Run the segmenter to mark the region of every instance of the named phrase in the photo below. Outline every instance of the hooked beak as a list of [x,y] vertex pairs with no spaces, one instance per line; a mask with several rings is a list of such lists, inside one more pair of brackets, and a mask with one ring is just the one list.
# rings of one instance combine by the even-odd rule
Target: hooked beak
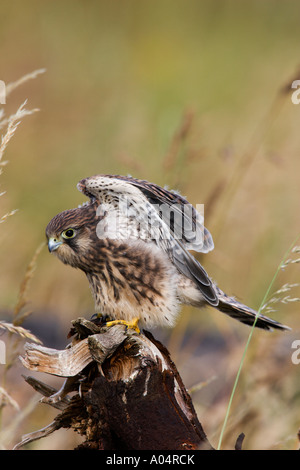
[[49,252],[51,253],[59,248],[60,244],[61,246],[63,242],[58,240],[54,238],[49,238],[48,245]]

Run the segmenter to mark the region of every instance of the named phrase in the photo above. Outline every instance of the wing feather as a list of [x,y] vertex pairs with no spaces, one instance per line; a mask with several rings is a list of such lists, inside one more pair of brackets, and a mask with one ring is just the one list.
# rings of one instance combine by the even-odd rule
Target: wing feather
[[[130,223],[136,225],[135,238],[142,238],[142,233],[138,229],[138,225],[142,222],[151,220],[151,238],[168,256],[179,272],[193,281],[208,303],[214,306],[218,305],[218,298],[212,282],[203,267],[187,250],[196,245],[199,251],[206,252],[213,248],[212,237],[200,222],[196,210],[181,196],[148,182],[132,178],[113,175],[99,175],[82,180],[78,184],[78,189],[93,200],[95,198],[101,202],[112,206],[112,211],[116,210],[115,202],[126,202],[137,210],[131,218]],[[169,208],[175,211],[173,221],[170,225],[169,211],[161,211],[161,204],[165,204]],[[203,236],[201,242],[202,248],[200,249],[199,239],[196,244],[197,233],[195,227]],[[190,239],[190,230],[194,235],[195,239]],[[179,221],[186,217],[184,226]]]
[[[160,216],[170,227],[171,232],[175,238],[179,238],[186,247],[190,250],[206,253],[214,249],[213,239],[210,233],[203,224],[203,218],[189,202],[177,192],[168,190],[157,185],[143,180],[128,178],[129,182],[140,189],[140,190],[152,204],[161,206],[161,205],[169,207],[170,210],[160,210]],[[170,215],[173,211],[173,221]]]

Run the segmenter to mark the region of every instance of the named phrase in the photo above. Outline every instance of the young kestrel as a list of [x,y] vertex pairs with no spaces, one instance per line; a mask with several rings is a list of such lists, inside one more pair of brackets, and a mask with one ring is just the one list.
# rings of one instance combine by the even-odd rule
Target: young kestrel
[[210,233],[203,225],[203,219],[193,206],[179,194],[142,180],[116,175],[98,175],[81,180],[77,186],[80,191],[89,197],[89,201],[75,209],[67,210],[57,215],[51,220],[46,229],[49,251],[54,254],[64,263],[81,270],[86,274],[94,297],[96,311],[107,316],[111,319],[130,323],[137,319],[145,326],[149,327],[157,325],[173,326],[179,311],[180,304],[187,304],[200,308],[208,304],[247,325],[252,325],[257,316],[256,326],[268,330],[273,328],[282,330],[289,328],[263,315],[257,315],[256,311],[228,296],[212,281],[202,266],[190,252],[190,250],[206,253],[212,250],[214,246]]

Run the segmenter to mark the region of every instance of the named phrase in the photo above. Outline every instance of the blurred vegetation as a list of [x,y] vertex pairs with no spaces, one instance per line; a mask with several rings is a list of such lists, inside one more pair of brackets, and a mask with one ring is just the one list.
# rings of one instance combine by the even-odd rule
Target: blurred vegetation
[[[10,162],[1,176],[2,214],[17,208],[18,212],[1,226],[0,275],[0,301],[1,317],[8,320],[18,300],[18,293],[29,263],[44,237],[45,226],[55,214],[84,202],[76,187],[77,181],[97,173],[129,174],[180,190],[193,204],[204,203],[206,224],[215,239],[215,250],[201,259],[207,271],[226,292],[257,308],[284,253],[299,231],[299,142],[300,106],[292,105],[290,84],[299,77],[299,2],[274,0],[216,1],[182,0],[106,2],[101,0],[48,2],[15,0],[1,3],[0,30],[1,79],[7,83],[44,66],[47,72],[17,88],[6,102],[5,113],[10,116],[28,97],[28,107],[41,109],[22,121],[4,156]],[[291,363],[291,342],[300,336],[297,304],[282,305],[272,317],[291,326],[294,330],[287,334],[256,332],[250,346],[225,436],[224,448],[232,448],[240,431],[245,433],[244,448],[296,448],[299,424],[299,367]],[[177,326],[172,332],[156,331],[169,348],[187,387],[209,381],[192,395],[199,418],[212,444],[217,443],[231,389],[249,330],[215,311],[185,308]],[[50,347],[64,346],[71,318],[93,314],[93,304],[87,282],[83,274],[61,264],[44,249],[38,258],[35,273],[27,293],[33,313],[24,323]],[[45,425],[51,420],[41,404],[20,422],[14,408],[8,405],[3,414],[2,427],[15,423],[14,435],[3,444],[9,448],[24,434]],[[23,409],[33,394],[21,377],[22,367],[16,364],[6,384],[9,392]],[[67,433],[35,443],[35,448],[72,448],[75,436]],[[300,279],[296,263],[282,273],[275,287]]]

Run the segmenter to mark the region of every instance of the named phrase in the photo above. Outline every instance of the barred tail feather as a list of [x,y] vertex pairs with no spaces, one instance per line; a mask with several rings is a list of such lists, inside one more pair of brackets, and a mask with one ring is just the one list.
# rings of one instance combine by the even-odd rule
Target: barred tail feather
[[219,299],[219,303],[216,308],[220,311],[233,318],[247,325],[252,326],[257,316],[255,326],[259,328],[272,331],[273,329],[286,330],[291,330],[288,326],[282,324],[261,314],[258,315],[256,311],[245,305],[237,301],[232,297],[227,296],[224,292],[217,288],[218,295]]

